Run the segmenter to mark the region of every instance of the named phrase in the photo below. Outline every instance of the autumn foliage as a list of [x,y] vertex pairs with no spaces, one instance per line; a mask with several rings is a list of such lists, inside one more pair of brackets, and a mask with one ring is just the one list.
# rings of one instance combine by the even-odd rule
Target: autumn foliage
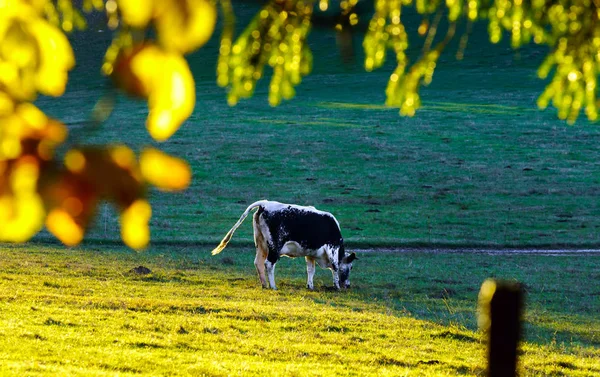
[[[149,223],[152,208],[145,198],[149,183],[163,190],[183,190],[190,184],[191,172],[187,163],[153,148],[146,148],[138,156],[126,145],[109,145],[101,147],[73,147],[66,152],[61,160],[55,158],[55,148],[67,140],[68,130],[62,123],[48,117],[33,104],[38,94],[60,97],[65,90],[69,71],[75,64],[73,51],[64,33],[78,23],[83,26],[81,14],[70,2],[34,1],[0,1],[0,205],[0,241],[26,241],[44,226],[66,245],[75,245],[81,241],[100,201],[110,201],[120,210],[121,234],[125,243],[134,248],[145,248],[150,238]],[[109,23],[116,20],[122,29],[156,27],[158,39],[135,41],[121,32],[109,50],[103,67],[104,73],[112,77],[115,85],[127,93],[148,100],[149,113],[146,124],[149,133],[157,141],[167,140],[191,114],[195,103],[194,80],[182,54],[196,49],[206,42],[212,33],[216,19],[215,5],[208,1],[109,1],[86,2],[86,6],[107,11]]]

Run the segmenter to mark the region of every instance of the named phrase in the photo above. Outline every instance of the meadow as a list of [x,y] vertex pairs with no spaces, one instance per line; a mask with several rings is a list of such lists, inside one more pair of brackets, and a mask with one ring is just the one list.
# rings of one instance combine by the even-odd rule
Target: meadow
[[[252,248],[228,248],[218,258],[197,247],[154,247],[141,254],[123,248],[92,246],[74,249],[30,244],[0,248],[0,374],[8,376],[113,376],[157,375],[230,376],[270,375],[275,376],[408,376],[483,375],[485,368],[485,342],[476,327],[476,302],[480,284],[487,276],[524,282],[527,297],[524,338],[519,355],[521,376],[597,376],[600,372],[600,325],[597,314],[600,292],[595,282],[600,278],[600,255],[536,255],[407,252],[403,253],[361,253],[353,273],[351,290],[333,292],[330,272],[319,269],[315,277],[315,291],[305,290],[304,261],[285,259],[278,264],[276,276],[279,291],[261,290],[254,269]],[[143,274],[134,272],[142,266],[150,270]]]
[[[273,109],[267,105],[267,80],[260,84],[254,97],[230,108],[226,103],[224,90],[215,86],[213,70],[217,41],[188,58],[197,82],[196,112],[170,140],[159,147],[191,162],[194,182],[186,192],[175,194],[151,191],[154,210],[151,224],[154,241],[212,244],[220,239],[250,203],[262,199],[308,205],[332,212],[338,218],[348,245],[359,247],[390,246],[587,247],[600,245],[600,205],[597,199],[600,188],[600,129],[582,118],[572,127],[557,119],[554,109],[539,111],[534,103],[546,84],[537,78],[535,69],[542,57],[540,49],[531,48],[515,53],[506,44],[490,49],[476,33],[463,61],[456,61],[451,54],[442,58],[431,85],[422,89],[423,106],[414,118],[400,117],[397,110],[383,107],[384,90],[393,61],[374,73],[365,73],[358,55],[354,65],[341,65],[333,34],[315,30],[312,36],[316,63],[312,73],[298,88],[297,97]],[[81,62],[75,69],[66,95],[58,101],[40,98],[39,106],[68,123],[75,143],[92,144],[123,141],[134,149],[153,143],[144,128],[145,104],[120,96],[114,111],[105,124],[95,128],[86,123],[92,107],[101,96],[110,94],[98,72],[106,35],[96,34],[73,40]],[[98,241],[119,240],[118,217],[112,207],[103,207],[87,239]],[[243,245],[251,241],[251,226],[243,226],[233,241]],[[43,232],[37,239],[45,241],[53,238]]]
[[[599,254],[517,254],[465,252],[463,248],[537,248],[556,249],[597,248],[600,244],[600,181],[599,128],[582,120],[572,127],[556,119],[554,110],[539,111],[534,104],[544,85],[534,74],[542,56],[539,49],[525,48],[515,54],[505,43],[491,49],[480,43],[486,35],[475,30],[464,60],[458,63],[451,55],[442,58],[430,86],[422,89],[423,106],[414,118],[399,117],[397,110],[383,107],[385,86],[394,62],[369,75],[361,69],[358,38],[356,64],[341,65],[334,34],[316,30],[310,35],[316,62],[313,71],[299,87],[296,98],[274,109],[267,106],[267,81],[260,84],[254,97],[232,108],[226,104],[224,91],[216,86],[214,74],[216,39],[188,58],[196,79],[197,101],[195,113],[162,149],[188,160],[194,175],[191,187],[183,193],[150,192],[153,209],[151,246],[141,254],[120,247],[118,215],[113,207],[102,206],[81,248],[63,248],[44,230],[29,243],[17,246],[0,245],[0,375],[209,375],[313,375],[394,376],[483,375],[485,368],[485,345],[476,327],[476,300],[481,282],[490,277],[523,282],[526,292],[525,333],[520,355],[522,376],[596,376],[600,373]],[[406,252],[361,252],[353,272],[351,291],[331,292],[331,273],[318,270],[313,293],[305,289],[303,260],[283,260],[277,267],[278,292],[260,290],[253,266],[252,233],[249,221],[239,229],[228,249],[217,258],[209,253],[249,204],[261,198],[308,205],[332,212],[339,220],[348,249],[409,248]],[[153,143],[144,127],[145,105],[118,95],[116,108],[105,124],[92,128],[87,117],[99,97],[113,94],[98,73],[109,34],[91,30],[73,40],[78,61],[65,96],[58,101],[40,97],[37,105],[68,124],[73,144],[124,142],[134,149]],[[144,276],[130,271],[141,264],[152,271]],[[430,248],[449,248],[456,252],[433,253]],[[419,49],[412,46],[408,54],[418,55]]]

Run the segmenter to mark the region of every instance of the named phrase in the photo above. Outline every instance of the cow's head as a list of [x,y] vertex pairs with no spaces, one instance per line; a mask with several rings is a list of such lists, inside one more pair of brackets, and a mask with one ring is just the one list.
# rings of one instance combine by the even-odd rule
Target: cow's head
[[350,288],[350,281],[349,277],[352,266],[353,261],[357,258],[355,252],[351,253],[346,253],[341,261],[339,268],[339,278],[340,286],[344,288]]

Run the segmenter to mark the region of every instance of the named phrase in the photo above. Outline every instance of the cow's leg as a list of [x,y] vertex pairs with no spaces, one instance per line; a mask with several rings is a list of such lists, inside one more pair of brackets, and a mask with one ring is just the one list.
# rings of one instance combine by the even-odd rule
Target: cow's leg
[[256,255],[254,263],[260,280],[261,284],[263,288],[268,288],[268,286],[265,275],[265,263],[267,255],[267,252],[262,249],[262,247],[258,246],[257,245],[256,251]]
[[332,270],[333,278],[334,287],[335,289],[340,290],[339,277],[338,271],[336,270]]
[[339,267],[338,256],[339,248],[326,246],[324,247],[325,255],[329,261],[331,272],[332,270],[334,288],[340,291],[339,276]]
[[273,290],[277,290],[275,283],[274,274],[275,266],[276,262],[272,262],[267,259],[265,262],[265,264],[267,275],[269,280],[270,286]]
[[264,235],[259,224],[259,210],[254,216],[253,223],[254,235],[254,239],[256,247],[256,255],[254,263],[262,286],[264,288],[268,288],[267,281],[265,275],[265,262],[267,258],[268,254],[268,249],[266,240]]
[[306,261],[307,269],[307,288],[311,290],[314,290],[313,279],[315,272],[315,261],[313,258],[309,257],[305,257]]

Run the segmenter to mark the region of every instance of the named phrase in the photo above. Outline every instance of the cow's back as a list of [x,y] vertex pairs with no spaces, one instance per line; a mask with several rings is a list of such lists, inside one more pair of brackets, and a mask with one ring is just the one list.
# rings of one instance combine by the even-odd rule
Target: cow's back
[[325,245],[336,245],[341,246],[343,241],[338,223],[332,215],[326,212],[319,211],[311,207],[303,207],[288,205],[283,205],[269,208],[268,206],[262,208],[260,215],[262,217],[269,229],[274,247],[278,250],[288,241],[294,241],[301,245],[303,248],[315,250]]

